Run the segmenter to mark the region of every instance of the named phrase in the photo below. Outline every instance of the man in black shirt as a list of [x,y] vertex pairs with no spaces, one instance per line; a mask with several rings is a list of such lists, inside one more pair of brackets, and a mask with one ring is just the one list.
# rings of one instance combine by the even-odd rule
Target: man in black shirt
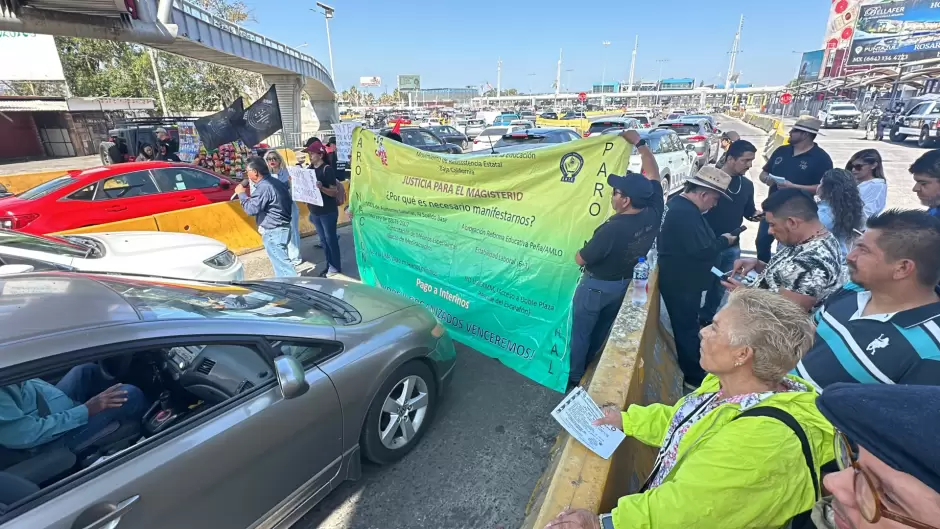
[[[779,188],[798,188],[814,195],[824,173],[833,168],[831,157],[814,142],[822,124],[820,120],[812,118],[798,120],[789,134],[789,145],[784,145],[776,149],[768,159],[760,175],[760,181],[770,186],[769,194],[773,194]],[[771,246],[774,239],[769,233],[769,226],[766,221],[761,221],[756,239],[757,259],[763,262],[769,262],[771,257]]]
[[606,340],[623,301],[632,277],[633,269],[640,257],[645,257],[651,248],[659,229],[664,207],[663,195],[657,163],[652,152],[636,131],[628,130],[620,134],[628,143],[635,146],[642,160],[642,170],[645,175],[627,172],[626,176],[608,175],[608,185],[612,188],[611,205],[615,212],[607,221],[596,229],[591,239],[575,256],[575,262],[585,270],[572,300],[572,322],[570,350],[569,385],[578,384],[586,368]]
[[733,142],[740,140],[740,135],[734,131],[727,131],[722,134],[720,140],[720,147],[723,152],[716,165],[717,168],[722,169],[727,160],[728,150]]
[[[703,215],[714,233],[729,233],[740,227],[745,217],[754,217],[756,213],[753,183],[745,176],[751,167],[756,155],[756,146],[745,140],[736,140],[728,147],[724,156],[725,164],[721,170],[732,177],[727,191],[731,199],[722,201]],[[700,325],[705,326],[711,324],[724,296],[726,290],[718,277],[713,276],[707,291],[705,302],[699,313]],[[735,261],[740,258],[740,247],[737,241],[732,245],[720,252],[714,266],[723,272],[731,271]]]
[[713,166],[705,166],[692,178],[686,182],[683,192],[669,201],[657,243],[659,258],[659,274],[658,283],[672,326],[677,350],[679,367],[683,371],[686,384],[697,389],[706,374],[699,364],[700,358],[700,345],[698,316],[702,293],[711,283],[711,269],[720,253],[737,242],[737,237],[726,233],[717,238],[703,215],[722,199],[731,200],[727,191],[732,177]]
[[335,197],[339,192],[337,186],[343,184],[338,184],[333,167],[325,163],[327,153],[322,143],[314,142],[307,149],[311,164],[311,168],[315,171],[317,178],[317,184],[322,196],[323,206],[307,204],[310,214],[310,219],[320,236],[328,266],[319,276],[330,276],[341,272],[341,260],[337,233],[338,205]]

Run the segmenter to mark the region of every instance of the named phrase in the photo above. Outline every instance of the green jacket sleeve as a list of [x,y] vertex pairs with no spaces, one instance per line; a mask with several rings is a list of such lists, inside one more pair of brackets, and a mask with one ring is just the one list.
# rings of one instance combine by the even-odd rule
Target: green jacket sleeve
[[799,440],[787,426],[773,419],[750,418],[725,424],[720,431],[680,459],[672,477],[660,486],[644,493],[621,497],[612,513],[615,529],[685,529],[691,527],[719,527],[726,529],[761,527],[768,528],[783,527],[793,516],[812,507],[815,502],[814,492]]
[[622,413],[622,419],[625,434],[635,438],[644,444],[656,447],[661,447],[670,421],[675,412],[674,407],[657,403],[648,406],[630,405],[626,411]]

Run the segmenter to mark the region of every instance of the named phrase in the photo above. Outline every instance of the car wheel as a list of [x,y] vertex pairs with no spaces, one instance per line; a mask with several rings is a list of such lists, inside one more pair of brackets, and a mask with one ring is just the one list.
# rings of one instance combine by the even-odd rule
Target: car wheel
[[379,464],[389,464],[403,457],[415,447],[430,425],[437,404],[436,383],[432,372],[427,366],[419,361],[410,361],[400,367],[388,378],[374,398],[366,418],[366,422],[360,441],[365,457],[372,462]]
[[113,156],[113,152],[116,148],[116,145],[112,142],[102,142],[99,148],[99,152],[102,165],[107,166],[111,165],[116,162]]
[[929,127],[923,127],[917,141],[917,145],[922,148],[926,148],[931,147],[934,143],[933,139],[930,136]]
[[889,134],[891,141],[896,142],[902,142],[906,140],[908,136],[907,134],[903,134],[899,132],[899,128],[895,127],[891,129],[890,134]]

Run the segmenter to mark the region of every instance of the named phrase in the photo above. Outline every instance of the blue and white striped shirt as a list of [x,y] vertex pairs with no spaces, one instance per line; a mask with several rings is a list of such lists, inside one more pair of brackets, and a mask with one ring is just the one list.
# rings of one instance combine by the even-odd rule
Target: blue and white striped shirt
[[817,326],[814,345],[798,364],[793,373],[812,383],[821,391],[835,382],[940,385],[940,302],[930,304],[891,314],[861,315],[872,295],[858,284],[848,283],[843,289],[831,295],[813,317]]

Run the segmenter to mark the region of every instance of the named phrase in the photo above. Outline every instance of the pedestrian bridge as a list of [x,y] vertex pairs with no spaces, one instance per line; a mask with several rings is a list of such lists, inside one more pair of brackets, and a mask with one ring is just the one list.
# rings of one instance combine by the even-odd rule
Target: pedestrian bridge
[[292,146],[300,141],[301,121],[301,92],[306,92],[314,113],[324,129],[338,120],[334,83],[327,69],[313,57],[281,43],[227,21],[186,0],[29,0],[0,0],[0,30],[104,39],[139,43],[180,55],[262,74],[267,85],[275,85],[282,117],[285,141]]

